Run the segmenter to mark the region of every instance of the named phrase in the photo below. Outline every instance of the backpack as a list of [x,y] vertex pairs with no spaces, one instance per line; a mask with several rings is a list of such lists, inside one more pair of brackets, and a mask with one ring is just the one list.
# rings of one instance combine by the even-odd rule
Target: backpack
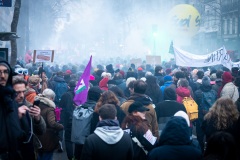
[[55,111],[56,119],[57,122],[59,122],[61,118],[60,119],[61,115],[61,112],[62,108],[56,107],[54,111]]
[[216,100],[216,95],[214,91],[212,90],[208,92],[202,92],[202,99],[201,104],[199,108],[199,110],[200,110],[206,113],[208,112],[210,107],[213,105]]
[[93,115],[94,110],[90,107],[88,108],[84,108],[81,106],[79,106],[73,111],[72,126],[71,140],[73,143],[80,144],[84,144],[85,140],[88,135],[90,135],[91,121],[91,119]]
[[63,82],[57,82],[54,87],[54,91],[56,95],[55,98],[55,102],[58,104],[60,101],[63,94],[68,91],[68,87],[67,83]]
[[190,120],[191,121],[198,119],[198,106],[196,102],[190,97],[184,97],[182,101],[182,102],[185,107]]

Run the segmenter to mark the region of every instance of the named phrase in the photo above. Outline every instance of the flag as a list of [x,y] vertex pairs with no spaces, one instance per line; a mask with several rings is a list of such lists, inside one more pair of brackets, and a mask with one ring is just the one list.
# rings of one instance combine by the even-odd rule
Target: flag
[[75,104],[79,105],[83,104],[87,101],[87,97],[89,84],[90,72],[91,68],[92,56],[91,56],[89,61],[83,73],[80,77],[78,82],[74,90],[75,95],[73,101],[74,99]]
[[174,53],[173,42],[172,40],[169,48],[169,53],[174,55]]

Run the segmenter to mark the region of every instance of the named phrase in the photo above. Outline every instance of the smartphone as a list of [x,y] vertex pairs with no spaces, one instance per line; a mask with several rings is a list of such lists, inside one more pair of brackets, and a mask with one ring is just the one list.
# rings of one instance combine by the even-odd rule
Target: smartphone
[[34,105],[39,106],[40,100],[35,100],[32,107],[34,107]]

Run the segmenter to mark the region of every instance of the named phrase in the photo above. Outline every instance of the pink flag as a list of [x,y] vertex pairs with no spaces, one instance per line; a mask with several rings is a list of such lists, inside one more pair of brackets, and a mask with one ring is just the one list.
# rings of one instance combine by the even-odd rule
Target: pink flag
[[73,99],[75,103],[75,104],[79,105],[83,104],[87,101],[87,97],[89,84],[90,72],[91,68],[92,56],[91,56],[89,61],[86,67],[77,84],[74,90],[75,94],[74,99]]

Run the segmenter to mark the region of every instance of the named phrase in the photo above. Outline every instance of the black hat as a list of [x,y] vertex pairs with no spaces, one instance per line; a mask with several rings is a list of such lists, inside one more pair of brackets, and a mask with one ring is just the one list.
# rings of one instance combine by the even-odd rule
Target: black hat
[[144,112],[145,111],[149,111],[149,109],[143,106],[143,104],[137,101],[135,101],[129,106],[128,111],[130,113],[132,113],[134,111]]
[[176,92],[175,89],[174,89],[170,87],[166,87],[164,90],[164,100],[176,100],[177,98]]
[[94,86],[90,88],[88,92],[88,99],[91,100],[98,101],[103,91],[97,86]]

